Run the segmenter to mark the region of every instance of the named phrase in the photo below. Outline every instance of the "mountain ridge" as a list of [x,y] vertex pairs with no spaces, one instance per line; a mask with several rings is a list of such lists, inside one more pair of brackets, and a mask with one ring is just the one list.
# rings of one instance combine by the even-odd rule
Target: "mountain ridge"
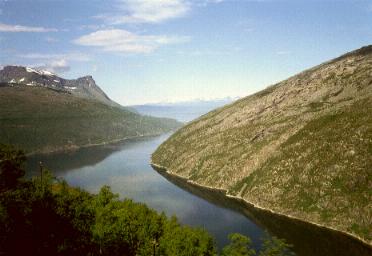
[[95,82],[92,76],[88,75],[74,79],[64,79],[53,73],[45,70],[40,70],[33,68],[21,66],[11,66],[9,65],[0,70],[0,83],[7,84],[10,86],[14,85],[35,86],[47,87],[53,89],[68,92],[75,96],[83,98],[96,100],[111,106],[122,107],[121,105],[111,100],[107,95]]
[[264,90],[239,100],[234,103],[213,111],[180,129],[157,149],[152,156],[152,163],[163,167],[171,174],[177,175],[201,186],[227,190],[229,194],[239,197],[253,204],[279,213],[347,232],[371,244],[371,203],[372,176],[370,168],[372,149],[372,46],[367,46],[304,71]]
[[0,143],[7,144],[12,144],[21,149],[25,150],[27,154],[46,153],[75,150],[82,147],[111,143],[135,137],[152,136],[177,129],[182,124],[172,119],[142,116],[131,109],[120,105],[112,101],[95,82],[91,76],[87,76],[71,80],[63,79],[48,71],[38,70],[26,67],[12,66],[6,66],[0,73]]

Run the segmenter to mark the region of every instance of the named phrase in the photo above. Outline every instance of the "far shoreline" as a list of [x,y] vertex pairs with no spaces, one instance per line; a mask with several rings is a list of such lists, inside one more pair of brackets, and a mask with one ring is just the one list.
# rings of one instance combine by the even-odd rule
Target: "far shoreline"
[[31,157],[39,155],[48,155],[66,153],[72,153],[77,151],[81,149],[100,146],[109,145],[113,145],[124,142],[129,140],[143,138],[148,138],[155,137],[172,132],[172,133],[176,130],[172,130],[165,132],[161,133],[149,134],[140,135],[124,137],[124,138],[106,141],[99,143],[95,143],[80,145],[67,145],[60,147],[56,147],[55,149],[47,150],[39,150],[30,152],[26,152],[25,155],[27,157]]

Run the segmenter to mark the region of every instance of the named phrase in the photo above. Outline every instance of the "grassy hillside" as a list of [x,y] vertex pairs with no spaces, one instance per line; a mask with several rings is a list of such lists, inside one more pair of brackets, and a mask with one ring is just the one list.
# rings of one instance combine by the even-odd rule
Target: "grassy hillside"
[[301,73],[251,96],[209,113],[181,129],[159,147],[152,157],[154,163],[166,167],[170,173],[180,175],[199,184],[228,190],[230,194],[241,197],[259,206],[348,232],[361,237],[368,242],[372,242],[372,83],[372,45],[350,53]]
[[23,149],[27,152],[47,152],[61,150],[72,149],[77,147],[108,142],[135,136],[152,135],[163,133],[179,127],[180,123],[171,119],[166,119],[147,117],[142,116],[129,111],[106,105],[97,101],[82,99],[65,92],[59,92],[54,90],[41,87],[19,86],[11,87],[0,87],[0,143],[12,144]]

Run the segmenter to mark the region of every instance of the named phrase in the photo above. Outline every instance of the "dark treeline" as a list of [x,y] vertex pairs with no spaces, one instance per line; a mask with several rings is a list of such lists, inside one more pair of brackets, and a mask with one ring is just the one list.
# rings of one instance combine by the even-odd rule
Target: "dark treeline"
[[[160,214],[144,205],[128,199],[120,200],[117,195],[112,193],[109,187],[104,186],[96,196],[80,189],[69,187],[66,182],[53,179],[49,171],[43,170],[42,175],[31,180],[23,180],[24,170],[23,165],[26,159],[22,151],[16,150],[9,146],[0,145],[0,255],[149,255],[183,255],[187,256],[202,255],[217,255],[217,250],[213,238],[205,231],[201,229],[180,225],[175,217],[167,218],[164,213]],[[288,255],[288,245],[283,241],[276,238],[266,239],[263,243],[262,250],[257,254],[251,247],[251,243],[249,238],[239,234],[231,234],[229,238],[231,243],[221,250],[221,255],[257,255],[261,256],[272,255]]]

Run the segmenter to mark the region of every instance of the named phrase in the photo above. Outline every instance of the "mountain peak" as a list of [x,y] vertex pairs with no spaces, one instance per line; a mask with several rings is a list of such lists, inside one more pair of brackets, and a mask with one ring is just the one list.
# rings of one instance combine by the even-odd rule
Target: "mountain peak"
[[5,66],[0,72],[0,83],[4,83],[12,86],[17,85],[46,87],[55,90],[64,91],[78,97],[91,99],[99,101],[112,106],[120,106],[120,105],[112,101],[96,84],[92,76],[90,75],[84,76],[77,79],[64,79],[49,71],[35,68],[20,66]]
[[87,80],[94,81],[93,77],[91,75],[88,75],[78,78],[78,80]]
[[36,69],[28,67],[24,68],[26,69],[26,71],[31,73],[31,72],[41,75],[53,76],[57,76],[57,75],[47,70],[40,69]]
[[8,70],[6,71],[13,70],[26,70],[26,68],[22,66],[21,66],[7,65],[9,66],[4,66],[2,70]]

